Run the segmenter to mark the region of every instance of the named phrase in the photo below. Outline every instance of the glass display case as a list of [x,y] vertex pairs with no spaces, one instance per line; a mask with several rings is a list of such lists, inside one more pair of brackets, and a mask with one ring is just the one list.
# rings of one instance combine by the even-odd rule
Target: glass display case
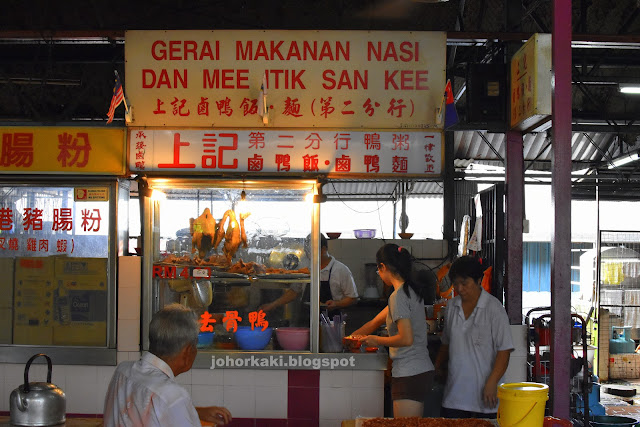
[[[118,185],[115,181],[77,184],[50,181],[25,184],[0,183],[0,299],[2,303],[0,310],[0,344],[51,346],[73,346],[115,348],[113,307],[115,294],[115,210]],[[12,354],[21,354],[18,349]]]
[[[143,338],[148,335],[148,322],[154,312],[171,303],[177,303],[193,308],[199,316],[201,324],[199,346],[200,350],[266,350],[310,350],[310,315],[313,305],[303,299],[309,297],[314,269],[313,256],[317,251],[318,240],[312,238],[312,230],[317,228],[317,206],[312,203],[316,181],[242,181],[149,178],[141,184],[140,194],[143,199],[143,248],[146,276]],[[292,342],[286,334],[296,335]],[[145,338],[144,348],[149,348]]]

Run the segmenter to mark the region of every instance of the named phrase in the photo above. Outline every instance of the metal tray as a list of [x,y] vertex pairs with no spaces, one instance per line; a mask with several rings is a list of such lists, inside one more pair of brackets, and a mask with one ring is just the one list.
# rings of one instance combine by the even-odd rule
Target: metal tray
[[297,273],[293,273],[289,274],[258,274],[253,276],[259,279],[284,280],[296,280],[300,279],[309,280],[310,276],[309,274]]

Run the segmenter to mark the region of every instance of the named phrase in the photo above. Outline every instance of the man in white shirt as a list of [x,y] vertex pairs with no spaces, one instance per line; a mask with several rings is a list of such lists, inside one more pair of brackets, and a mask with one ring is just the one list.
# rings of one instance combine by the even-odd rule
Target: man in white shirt
[[224,407],[194,407],[188,392],[175,381],[176,376],[191,369],[197,353],[196,347],[199,327],[197,315],[190,309],[178,304],[170,304],[154,314],[149,327],[149,335],[150,349],[136,362],[123,362],[118,365],[110,383],[105,402],[103,422],[105,427],[192,426],[201,426],[201,420],[211,422],[215,425],[225,425],[231,421],[231,413]]
[[[352,305],[357,302],[358,295],[356,286],[351,272],[347,266],[334,258],[328,252],[328,241],[322,233],[321,236],[320,283],[320,302],[325,303],[328,310],[338,310]],[[304,284],[293,284],[289,289],[285,290],[281,297],[269,303],[263,305],[259,308],[266,312],[295,300],[297,296],[304,291]],[[311,252],[306,247],[304,251]],[[308,300],[308,295],[305,299],[303,295],[303,300]]]

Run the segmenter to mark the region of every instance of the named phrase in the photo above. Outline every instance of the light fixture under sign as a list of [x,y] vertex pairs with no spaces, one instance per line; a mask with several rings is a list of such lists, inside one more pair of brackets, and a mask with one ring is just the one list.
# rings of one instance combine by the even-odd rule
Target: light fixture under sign
[[621,93],[630,94],[640,94],[640,84],[619,83],[619,90]]

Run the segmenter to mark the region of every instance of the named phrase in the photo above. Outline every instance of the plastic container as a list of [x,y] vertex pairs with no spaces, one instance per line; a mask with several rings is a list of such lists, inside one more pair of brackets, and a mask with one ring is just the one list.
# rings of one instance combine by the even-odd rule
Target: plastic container
[[239,326],[234,334],[234,336],[239,348],[245,350],[263,350],[269,343],[272,336],[273,329],[269,327],[262,331],[262,328],[256,327],[252,330],[250,326]]
[[548,400],[549,386],[544,384],[529,382],[523,382],[521,383],[513,383],[501,384],[498,388],[497,396],[499,400],[497,419],[500,426],[537,427],[543,426],[546,401]]
[[279,345],[285,350],[295,351],[306,350],[309,344],[309,335],[310,329],[305,327],[281,327],[276,329],[276,335]]
[[209,347],[213,345],[214,338],[215,336],[215,332],[199,332],[198,337],[197,348],[200,349]]
[[354,231],[354,236],[358,239],[369,239],[374,238],[376,234],[376,230],[374,229],[357,229],[355,230]]

